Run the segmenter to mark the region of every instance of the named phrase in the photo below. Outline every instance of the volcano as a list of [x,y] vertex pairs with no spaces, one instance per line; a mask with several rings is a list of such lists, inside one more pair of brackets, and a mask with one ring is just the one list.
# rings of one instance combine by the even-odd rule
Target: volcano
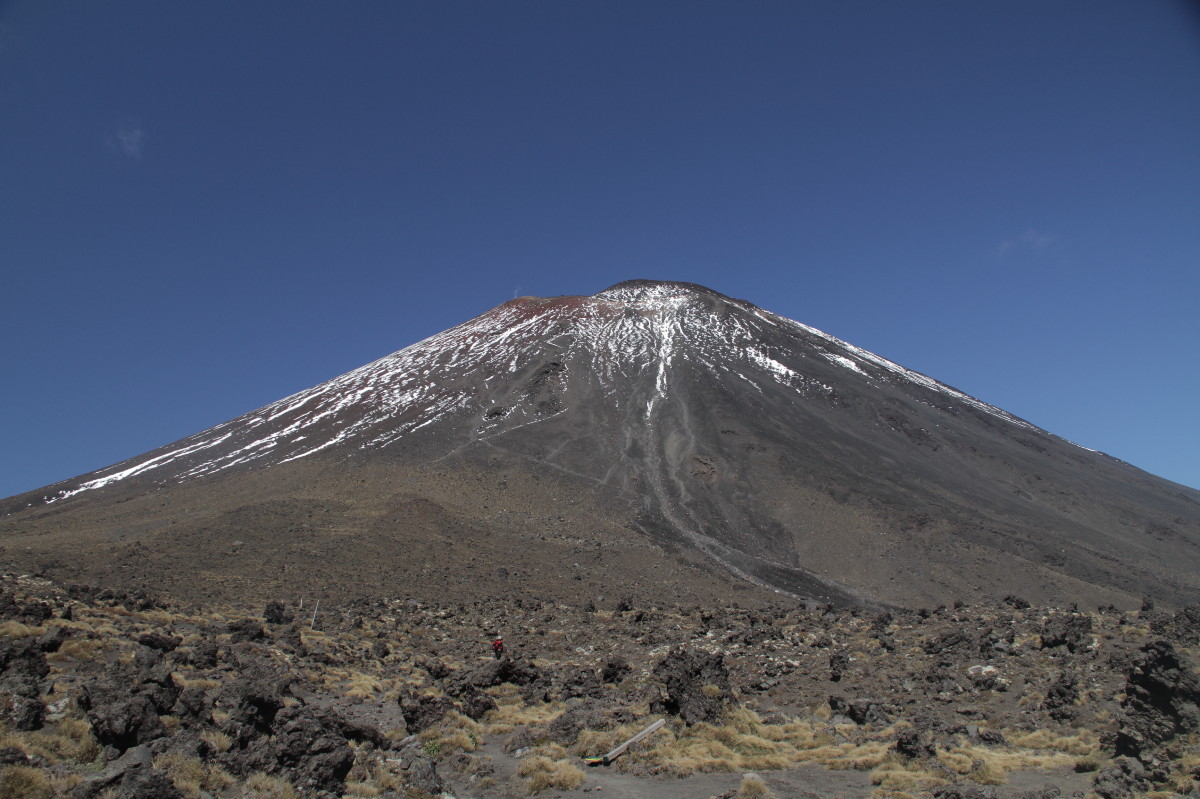
[[179,595],[222,596],[329,594],[436,596],[444,592],[537,594],[579,604],[598,595],[640,594],[656,601],[707,602],[715,592],[758,598],[783,595],[822,603],[908,606],[1019,595],[1043,603],[1094,602],[1129,606],[1147,595],[1172,605],[1200,601],[1200,493],[1078,446],[966,394],[832,336],[696,284],[631,280],[590,296],[524,297],[344,375],[142,456],[8,500],[0,522],[0,558],[57,579],[143,585]]

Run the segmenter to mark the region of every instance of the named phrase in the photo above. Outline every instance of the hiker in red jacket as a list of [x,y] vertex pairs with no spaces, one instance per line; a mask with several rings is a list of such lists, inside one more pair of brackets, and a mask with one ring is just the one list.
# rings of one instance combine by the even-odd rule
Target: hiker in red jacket
[[499,659],[502,657],[504,650],[504,646],[502,636],[497,635],[491,646],[495,659]]

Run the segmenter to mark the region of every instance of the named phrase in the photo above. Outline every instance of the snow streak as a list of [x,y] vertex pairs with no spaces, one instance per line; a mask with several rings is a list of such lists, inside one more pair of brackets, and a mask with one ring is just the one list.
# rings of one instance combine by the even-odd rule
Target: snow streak
[[[1017,426],[1031,425],[938,382],[815,329],[689,284],[637,282],[619,285],[591,297],[521,298],[374,362],[157,451],[99,471],[94,478],[62,490],[45,501],[51,502],[137,476],[152,476],[159,484],[211,475],[234,467],[265,466],[294,461],[336,447],[364,450],[390,446],[412,433],[449,418],[482,416],[493,380],[515,379],[549,349],[565,360],[588,364],[615,408],[640,403],[635,409],[647,419],[670,398],[672,382],[681,367],[735,375],[760,392],[771,383],[791,388],[797,403],[834,390],[805,372],[813,348],[821,358],[862,379],[914,386],[939,393]],[[782,340],[801,338],[810,346],[771,350],[764,342]],[[648,395],[629,392],[631,382],[644,375],[654,387]],[[527,415],[527,424],[542,420],[535,415]]]

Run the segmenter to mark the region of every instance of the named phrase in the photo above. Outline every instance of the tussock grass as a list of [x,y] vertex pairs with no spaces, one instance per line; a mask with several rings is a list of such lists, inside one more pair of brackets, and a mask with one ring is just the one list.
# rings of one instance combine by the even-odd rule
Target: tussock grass
[[[868,738],[857,742],[837,742],[818,724],[810,720],[800,720],[778,725],[763,724],[757,714],[747,708],[735,707],[728,711],[723,725],[697,724],[689,728],[679,726],[661,731],[637,746],[627,756],[630,761],[641,763],[653,772],[682,776],[700,772],[725,772],[779,770],[801,762],[817,763],[833,769],[866,769],[875,767],[883,761],[890,745],[890,732],[885,730],[877,732],[878,740]],[[584,731],[575,745],[576,754],[587,757],[599,755],[636,733],[644,725],[633,724],[606,731]]]
[[380,696],[385,690],[384,685],[378,678],[359,672],[352,672],[343,686],[345,697],[359,699],[374,699]]
[[572,790],[581,786],[584,780],[584,772],[567,760],[555,760],[539,755],[523,759],[516,770],[519,776],[527,778],[526,788],[531,795],[552,788],[567,790]]
[[[1017,748],[1049,751],[1078,756],[1094,756],[1100,751],[1100,742],[1097,733],[1087,729],[1081,729],[1070,735],[1059,735],[1047,729],[1041,729],[1031,732],[1006,732],[1006,739],[1010,745]],[[1069,763],[1071,759],[1067,758],[1064,762]]]
[[211,746],[216,752],[227,752],[232,745],[232,738],[223,732],[213,729],[205,729],[200,734],[200,738]]
[[51,763],[67,761],[78,763],[91,763],[99,756],[100,746],[92,734],[90,723],[80,718],[64,718],[49,728],[32,732],[10,732],[0,735],[0,747],[14,747],[31,756],[40,757]]
[[871,772],[870,779],[873,785],[877,785],[884,794],[894,796],[896,792],[927,792],[938,786],[950,782],[944,774],[933,770],[919,761],[907,761],[894,754],[888,756]]
[[49,777],[39,769],[25,766],[8,766],[0,769],[0,795],[8,799],[50,799],[55,794]]
[[46,657],[48,662],[60,664],[73,660],[82,662],[96,660],[103,654],[106,649],[104,642],[94,639],[67,639],[56,652],[48,653]]
[[426,752],[434,756],[443,756],[452,751],[474,752],[483,744],[483,725],[458,712],[451,712],[436,724],[420,733],[419,738],[423,742]]
[[543,724],[555,718],[565,711],[566,705],[561,702],[539,703],[527,707],[517,695],[514,701],[510,701],[513,697],[500,695],[496,696],[497,708],[488,712],[484,718],[489,727],[489,734],[500,734],[502,730],[492,731],[494,727],[507,727],[509,732],[517,726],[535,726]]
[[208,691],[220,688],[223,684],[221,681],[207,678],[191,678],[185,677],[177,672],[172,672],[172,677],[181,689],[198,688]]
[[246,779],[242,787],[244,799],[297,799],[297,794],[293,786],[285,780],[269,775],[263,772],[256,772]]
[[178,753],[164,753],[154,758],[154,766],[163,771],[169,776],[176,787],[190,799],[196,799],[219,792],[235,782],[235,778],[215,763],[207,763],[197,758],[188,757]]
[[740,785],[736,794],[736,799],[774,799],[775,795],[766,785],[763,781],[756,776],[752,775],[746,775]]
[[12,620],[8,620],[0,623],[0,638],[16,638],[40,635],[45,632],[45,627],[32,626]]

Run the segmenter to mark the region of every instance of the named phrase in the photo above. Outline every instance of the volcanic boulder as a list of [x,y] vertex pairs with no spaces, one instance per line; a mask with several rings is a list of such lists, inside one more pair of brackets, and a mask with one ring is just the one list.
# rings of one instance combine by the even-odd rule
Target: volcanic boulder
[[709,653],[693,649],[675,648],[653,668],[653,676],[662,683],[665,689],[665,696],[661,701],[661,710],[672,715],[677,715],[688,725],[704,722],[713,723],[719,721],[724,712],[725,704],[733,699],[728,671],[722,653]]

